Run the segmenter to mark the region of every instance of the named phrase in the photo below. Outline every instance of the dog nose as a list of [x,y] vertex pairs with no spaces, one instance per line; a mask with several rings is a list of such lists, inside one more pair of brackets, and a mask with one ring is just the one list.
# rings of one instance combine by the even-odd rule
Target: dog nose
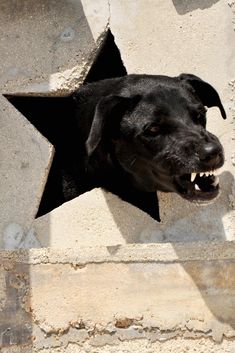
[[217,144],[211,142],[206,144],[201,149],[199,155],[201,161],[208,163],[215,162],[221,158],[222,152],[221,147]]

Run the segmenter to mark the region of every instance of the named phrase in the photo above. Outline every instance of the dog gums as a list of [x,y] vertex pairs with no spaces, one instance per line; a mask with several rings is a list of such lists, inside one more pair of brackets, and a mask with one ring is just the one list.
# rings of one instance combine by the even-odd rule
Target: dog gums
[[[14,107],[22,113],[36,128],[44,136],[55,146],[55,154],[36,217],[44,215],[65,202],[63,195],[62,179],[63,177],[62,166],[65,160],[67,164],[72,163],[70,159],[71,152],[70,145],[71,138],[75,132],[72,126],[72,119],[74,112],[73,100],[71,96],[63,97],[54,97],[18,96],[12,95],[6,97]],[[102,46],[96,57],[92,66],[86,77],[84,84],[107,78],[123,76],[127,74],[126,70],[121,59],[120,53],[114,41],[114,38],[110,30],[109,30]],[[71,199],[81,194],[79,192],[71,197]]]

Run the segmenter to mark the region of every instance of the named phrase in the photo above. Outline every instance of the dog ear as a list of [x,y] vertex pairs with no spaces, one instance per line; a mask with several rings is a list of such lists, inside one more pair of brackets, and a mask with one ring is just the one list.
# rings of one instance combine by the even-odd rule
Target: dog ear
[[209,108],[210,107],[217,106],[220,110],[223,119],[226,119],[226,113],[222,104],[219,96],[216,90],[208,83],[196,76],[191,74],[184,74],[186,73],[179,75],[179,79],[191,85],[197,95],[203,104]]
[[106,132],[108,130],[107,126],[110,126],[110,130],[114,131],[118,125],[125,111],[131,111],[138,102],[140,100],[140,96],[126,97],[121,96],[109,95],[101,99],[96,106],[94,116],[89,135],[86,142],[86,148],[88,156],[91,156],[100,143],[103,136]]

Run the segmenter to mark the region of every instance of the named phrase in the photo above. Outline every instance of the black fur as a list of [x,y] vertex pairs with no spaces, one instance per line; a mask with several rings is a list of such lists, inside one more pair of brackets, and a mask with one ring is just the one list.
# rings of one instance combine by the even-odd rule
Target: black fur
[[77,174],[77,188],[82,192],[100,185],[118,195],[123,199],[137,206],[150,214],[153,218],[158,219],[156,204],[156,191],[175,192],[189,199],[194,197],[192,190],[184,189],[183,178],[192,172],[202,172],[221,167],[224,161],[223,149],[218,139],[206,130],[206,107],[217,106],[220,110],[222,116],[225,120],[226,115],[218,94],[213,87],[196,76],[188,74],[183,74],[178,77],[174,77],[146,75],[129,75],[119,78],[109,79],[85,85],[73,95],[76,110],[75,125],[78,132],[75,143],[76,149],[74,153],[74,168]]

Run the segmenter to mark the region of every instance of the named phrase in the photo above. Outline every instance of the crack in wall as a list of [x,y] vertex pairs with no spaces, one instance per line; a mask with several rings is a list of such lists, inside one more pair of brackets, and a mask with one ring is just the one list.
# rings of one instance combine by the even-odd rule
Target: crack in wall
[[66,347],[69,343],[84,344],[85,342],[92,346],[118,345],[121,342],[144,339],[152,343],[157,342],[166,342],[178,338],[198,340],[202,338],[211,339],[217,343],[221,343],[225,340],[234,339],[235,336],[228,337],[225,335],[216,336],[211,329],[201,330],[187,327],[187,323],[184,327],[172,329],[162,329],[158,327],[148,327],[141,323],[139,319],[122,318],[123,322],[128,323],[127,327],[118,328],[116,325],[117,324],[117,320],[110,323],[105,327],[100,324],[85,323],[82,319],[77,322],[70,323],[66,329],[58,330],[45,335],[45,331],[41,329],[44,336],[34,341],[34,346],[39,350],[49,346],[52,348],[61,346]]
[[121,246],[115,255],[111,255],[105,246],[101,246],[94,249],[87,247],[83,247],[82,250],[76,249],[63,250],[46,248],[41,249],[37,249],[9,251],[0,251],[1,263],[5,266],[11,266],[11,262],[27,263],[29,265],[45,265],[49,264],[54,265],[60,264],[72,266],[75,270],[91,264],[114,263],[150,263],[161,264],[184,263],[188,261],[203,261],[207,262],[228,261],[234,261],[235,242],[199,242],[197,243],[189,243],[185,244],[175,243],[161,245],[153,244],[145,246],[137,245],[125,245]]

